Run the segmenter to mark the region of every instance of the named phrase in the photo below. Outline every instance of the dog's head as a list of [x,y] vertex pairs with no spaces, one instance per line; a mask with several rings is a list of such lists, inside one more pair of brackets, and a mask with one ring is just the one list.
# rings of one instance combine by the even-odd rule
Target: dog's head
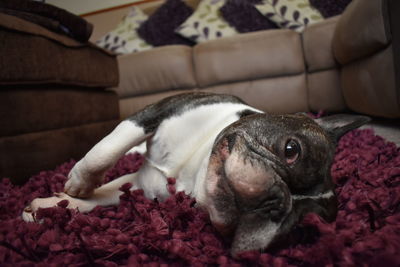
[[247,116],[225,128],[215,140],[208,167],[206,180],[207,208],[213,225],[223,234],[233,234],[232,255],[243,251],[263,249],[268,247],[290,231],[297,222],[306,214],[312,212],[316,213],[326,220],[331,221],[335,219],[337,206],[333,183],[330,174],[330,169],[334,156],[336,140],[346,132],[365,123],[370,119],[362,116],[337,115],[314,120],[304,115],[278,115],[257,114]]

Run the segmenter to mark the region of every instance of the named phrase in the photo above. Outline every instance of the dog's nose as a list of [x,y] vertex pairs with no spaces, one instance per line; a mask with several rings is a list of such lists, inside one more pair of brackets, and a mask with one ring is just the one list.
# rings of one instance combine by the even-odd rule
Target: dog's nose
[[265,170],[265,169],[261,167],[255,168],[254,165],[249,166],[245,164],[241,167],[246,170],[246,173],[240,176],[230,175],[234,178],[230,180],[236,193],[237,194],[244,198],[252,198],[263,197],[268,190],[273,186],[274,182],[275,173],[269,170]]

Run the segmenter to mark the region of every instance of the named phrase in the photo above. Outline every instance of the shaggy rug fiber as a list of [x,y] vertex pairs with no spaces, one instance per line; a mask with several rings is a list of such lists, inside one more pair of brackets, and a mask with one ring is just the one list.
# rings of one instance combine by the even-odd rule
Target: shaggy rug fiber
[[[297,231],[310,233],[298,243],[286,248],[275,251],[245,253],[234,259],[229,256],[229,242],[222,239],[211,226],[207,214],[193,207],[196,201],[181,192],[174,192],[174,178],[167,182],[172,196],[163,203],[146,199],[140,191],[130,192],[128,183],[121,188],[123,192],[120,205],[116,207],[97,208],[88,214],[82,214],[65,208],[67,203],[61,201],[57,207],[39,210],[38,216],[44,223],[25,223],[20,217],[22,210],[33,198],[50,196],[54,192],[61,191],[67,175],[75,162],[71,161],[60,166],[53,171],[44,171],[33,177],[22,187],[13,186],[7,179],[3,179],[0,184],[0,266],[7,266],[161,266],[354,266],[400,266],[400,149],[394,144],[386,141],[369,130],[354,130],[346,135],[340,140],[332,169],[332,175],[337,187],[336,191],[339,201],[339,210],[336,222],[328,224],[312,213],[306,216],[298,227]],[[140,155],[127,155],[106,175],[109,180],[126,173],[133,172],[139,168],[143,160]]]

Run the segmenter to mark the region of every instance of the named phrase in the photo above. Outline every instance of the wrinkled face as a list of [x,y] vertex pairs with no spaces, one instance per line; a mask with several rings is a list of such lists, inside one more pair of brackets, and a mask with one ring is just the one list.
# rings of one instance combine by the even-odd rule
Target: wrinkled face
[[206,189],[208,202],[207,207],[212,223],[221,233],[233,235],[232,254],[243,251],[267,248],[272,243],[289,232],[305,213],[315,212],[328,221],[334,219],[336,215],[336,200],[330,175],[330,169],[335,147],[328,134],[313,120],[302,115],[277,115],[257,114],[245,117],[224,129],[216,139],[210,159],[207,172]]

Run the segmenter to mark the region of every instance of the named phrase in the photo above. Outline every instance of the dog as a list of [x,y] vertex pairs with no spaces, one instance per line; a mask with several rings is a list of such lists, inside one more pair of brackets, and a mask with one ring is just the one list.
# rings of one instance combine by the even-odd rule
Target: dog
[[[69,201],[68,207],[87,213],[96,206],[118,205],[121,193],[119,187],[128,182],[133,184],[131,190],[143,189],[146,198],[162,200],[168,198],[167,177],[176,177],[176,191],[183,191],[195,198],[198,206],[208,212],[211,222],[221,234],[233,236],[231,250],[233,255],[245,251],[267,249],[288,234],[304,215],[312,212],[331,222],[336,218],[337,204],[330,169],[334,155],[336,142],[343,134],[368,122],[369,117],[354,115],[337,115],[313,119],[304,114],[278,115],[267,114],[248,105],[235,96],[207,93],[190,93],[173,96],[148,106],[120,123],[114,130],[91,149],[70,171],[65,187],[65,193],[56,194],[52,197],[35,199],[23,212],[22,216],[25,221],[34,221],[36,211],[40,208],[52,207],[65,198]],[[106,171],[114,165],[119,158],[136,146],[146,142],[145,163],[137,173],[126,175],[101,186]]]

